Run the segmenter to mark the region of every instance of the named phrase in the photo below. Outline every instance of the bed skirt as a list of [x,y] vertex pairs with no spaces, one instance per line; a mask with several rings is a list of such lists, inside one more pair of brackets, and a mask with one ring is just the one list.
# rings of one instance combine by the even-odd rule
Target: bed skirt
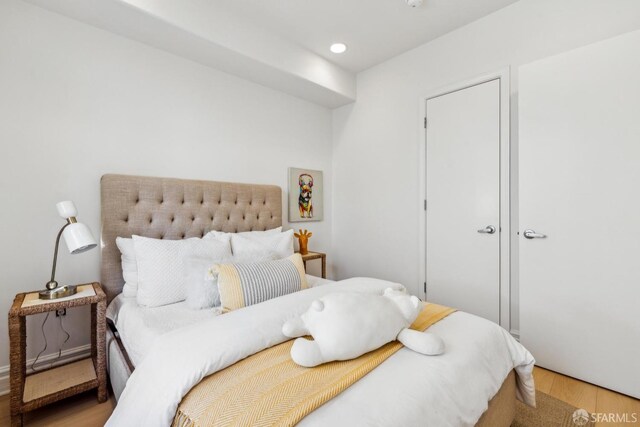
[[117,402],[124,388],[129,377],[133,371],[133,368],[130,364],[129,359],[121,342],[110,328],[107,328],[106,335],[106,343],[107,349],[106,353],[107,357],[107,368],[109,380]]
[[488,408],[475,425],[478,427],[509,427],[512,423],[515,417],[516,405],[516,374],[513,369],[509,374],[496,394],[489,402]]

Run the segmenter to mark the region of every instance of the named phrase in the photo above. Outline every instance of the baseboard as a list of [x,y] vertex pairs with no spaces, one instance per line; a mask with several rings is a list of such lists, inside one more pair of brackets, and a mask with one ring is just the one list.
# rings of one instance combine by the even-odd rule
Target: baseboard
[[[63,350],[59,359],[52,366],[56,366],[84,358],[90,356],[91,352],[91,347],[90,343],[85,345]],[[0,368],[0,396],[8,394],[10,391],[10,381],[9,377],[10,367],[11,366],[7,365]],[[42,367],[41,363],[53,362],[58,356],[57,352],[56,353],[48,354],[39,358],[38,365]],[[33,373],[31,366],[35,359],[35,358],[27,360],[27,374]]]

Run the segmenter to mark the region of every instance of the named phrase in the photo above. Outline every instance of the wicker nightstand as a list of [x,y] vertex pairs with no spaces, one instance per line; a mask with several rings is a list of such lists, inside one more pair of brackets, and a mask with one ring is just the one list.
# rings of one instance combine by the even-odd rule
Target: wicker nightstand
[[[10,361],[10,379],[11,393],[10,398],[11,426],[22,426],[22,415],[27,412],[81,392],[97,388],[98,403],[107,401],[105,345],[106,324],[105,320],[106,304],[106,296],[98,282],[78,286],[78,294],[58,300],[40,302],[37,292],[23,293],[17,295],[9,312]],[[26,370],[26,316],[91,304],[91,356],[86,358],[27,375]]]
[[318,259],[321,259],[322,265],[322,278],[326,279],[326,255],[325,253],[313,252],[309,251],[306,255],[301,255],[306,271],[306,265],[307,261]]

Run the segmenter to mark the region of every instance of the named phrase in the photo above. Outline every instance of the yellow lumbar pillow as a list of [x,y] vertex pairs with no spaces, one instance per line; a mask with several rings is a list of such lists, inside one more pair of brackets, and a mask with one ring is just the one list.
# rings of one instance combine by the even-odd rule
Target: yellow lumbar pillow
[[218,284],[222,309],[226,312],[251,305],[308,288],[304,267],[301,255],[296,253],[286,258],[279,260],[252,263],[234,264],[219,264],[212,266],[211,273],[218,276]]

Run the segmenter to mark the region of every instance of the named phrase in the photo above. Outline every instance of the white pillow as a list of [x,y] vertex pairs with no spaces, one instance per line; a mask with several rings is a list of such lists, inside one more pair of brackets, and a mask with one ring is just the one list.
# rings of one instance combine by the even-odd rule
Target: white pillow
[[133,239],[128,238],[116,237],[116,244],[121,253],[121,263],[123,276],[125,283],[122,292],[125,297],[134,297],[137,295],[138,283],[138,272]]
[[220,306],[220,297],[217,280],[217,275],[213,276],[209,271],[213,264],[211,259],[205,258],[191,258],[186,261],[186,269],[188,282],[186,286],[186,303],[189,308],[196,310]]
[[155,307],[170,304],[185,300],[188,277],[186,265],[188,260],[192,258],[200,258],[209,259],[211,263],[223,262],[231,257],[231,250],[228,238],[224,236],[214,239],[207,239],[193,238],[182,240],[172,240],[152,239],[134,235],[133,239],[138,269],[138,289],[136,300],[140,306]]
[[239,233],[231,235],[231,245],[234,263],[252,263],[286,258],[290,256],[294,253],[293,230],[288,230],[281,233],[243,234]]
[[280,234],[282,231],[282,226],[276,228],[263,231],[253,231],[234,233],[230,233],[219,231],[213,230],[206,234],[203,238],[207,239],[208,238],[213,238],[226,235],[230,236],[234,235],[249,236],[254,236],[267,235]]

